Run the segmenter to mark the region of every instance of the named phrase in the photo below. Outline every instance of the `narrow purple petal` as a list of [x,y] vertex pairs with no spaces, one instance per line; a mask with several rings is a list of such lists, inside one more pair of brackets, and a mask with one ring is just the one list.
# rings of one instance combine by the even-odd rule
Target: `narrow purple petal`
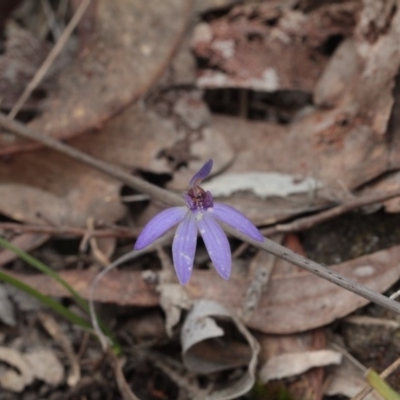
[[162,235],[168,230],[179,223],[184,218],[187,211],[187,207],[173,207],[162,211],[150,220],[144,228],[140,234],[135,244],[134,249],[139,250],[149,245],[157,239]]
[[194,175],[190,181],[189,187],[191,188],[196,185],[204,179],[210,174],[213,165],[213,161],[211,159],[205,163],[198,172]]
[[264,237],[261,233],[251,221],[240,212],[234,208],[225,204],[218,203],[214,203],[214,207],[207,210],[210,214],[220,221],[232,227],[250,238],[260,242],[264,241]]
[[229,279],[231,271],[232,260],[230,246],[226,236],[219,224],[218,224],[208,212],[202,214],[202,217],[197,223],[209,255],[217,271],[222,278]]
[[188,211],[182,222],[178,226],[173,242],[172,251],[174,267],[179,281],[184,286],[189,280],[192,273],[197,240],[197,227],[196,220],[192,212]]

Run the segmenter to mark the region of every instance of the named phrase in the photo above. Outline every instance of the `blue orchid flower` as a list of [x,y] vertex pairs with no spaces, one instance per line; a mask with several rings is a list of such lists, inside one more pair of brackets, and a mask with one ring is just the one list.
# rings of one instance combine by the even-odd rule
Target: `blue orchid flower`
[[178,225],[173,241],[172,249],[173,261],[177,276],[181,284],[185,285],[190,279],[193,268],[197,239],[197,231],[199,230],[211,260],[220,276],[225,279],[229,279],[231,272],[232,260],[230,246],[227,238],[219,223],[224,223],[257,241],[263,241],[264,237],[251,221],[246,218],[242,213],[230,206],[213,201],[212,194],[208,191],[204,191],[198,184],[209,175],[214,161],[208,160],[203,166],[191,179],[188,191],[185,195],[186,206],[174,207],[162,211],[149,221],[137,239],[134,249],[139,250],[145,248],[174,226]]

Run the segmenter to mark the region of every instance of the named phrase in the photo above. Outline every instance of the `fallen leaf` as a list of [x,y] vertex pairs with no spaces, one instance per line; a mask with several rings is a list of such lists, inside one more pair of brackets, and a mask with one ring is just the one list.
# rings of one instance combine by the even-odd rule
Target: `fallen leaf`
[[[267,290],[261,297],[259,305],[245,325],[265,333],[284,334],[305,331],[328,324],[367,304],[368,300],[361,297],[307,272],[299,272],[291,274],[275,275],[271,277]],[[374,290],[382,293],[400,278],[400,245],[357,258],[329,268]],[[113,271],[106,275],[102,280],[94,294],[93,300],[124,305],[132,305],[146,307],[159,305],[159,298],[154,287],[143,280],[141,272]],[[205,299],[217,301],[228,309],[240,311],[242,307],[242,300],[245,296],[250,281],[233,277],[227,282],[215,278],[214,271],[194,270],[191,281],[185,286],[190,300]],[[62,288],[46,276],[10,273],[14,276],[31,285],[45,294],[57,297],[69,296]],[[88,298],[90,285],[97,273],[90,270],[61,271],[60,275],[84,297]]]
[[[352,398],[367,386],[364,377],[364,373],[366,372],[366,368],[361,366],[359,362],[350,359],[345,353],[341,364],[330,368],[326,381],[324,394],[328,396],[335,396],[340,395]],[[372,392],[365,397],[365,400],[383,400],[376,392]]]
[[356,15],[360,5],[356,2],[323,5],[307,13],[293,7],[295,3],[278,4],[274,2],[269,3],[240,5],[232,8],[227,14],[208,22],[200,22],[194,34],[193,49],[197,57],[209,65],[202,68],[197,83],[199,87],[212,88],[234,87],[263,91],[292,90],[312,91],[328,60],[328,55],[323,51],[325,43],[334,35],[349,36],[356,25]]
[[286,378],[298,375],[314,367],[321,367],[340,364],[342,357],[341,353],[331,350],[314,350],[316,351],[311,351],[295,353],[287,353],[276,356],[268,360],[264,366],[262,366],[260,373],[260,378],[263,383],[267,383],[269,380]]
[[[22,250],[28,252],[38,247],[42,244],[46,242],[50,237],[50,235],[37,233],[23,233],[14,237],[10,242],[15,246]],[[9,250],[5,249],[0,249],[0,265],[5,265],[5,264],[14,260],[19,257],[15,253]],[[0,190],[1,192],[1,185]]]
[[159,303],[165,314],[165,328],[167,333],[169,337],[173,337],[173,328],[179,321],[181,317],[181,311],[190,308],[191,302],[186,292],[179,283],[171,283],[163,282],[158,286],[157,290],[160,294]]
[[[71,64],[66,67],[59,76],[57,90],[48,90],[46,99],[42,103],[42,113],[28,124],[35,130],[64,139],[92,129],[98,129],[108,119],[139,98],[154,84],[156,80],[167,67],[179,43],[189,16],[190,2],[183,3],[179,0],[170,0],[160,3],[144,2],[136,0],[129,0],[123,3],[98,0],[96,10],[96,22],[92,38],[83,52],[75,57]],[[10,138],[0,137],[0,154],[8,154],[37,147],[37,145],[15,137],[10,144]],[[158,29],[152,29],[155,24]],[[169,23],[173,20],[174,24]]]
[[[87,166],[49,149],[41,149],[36,151],[16,155],[7,163],[0,163],[0,212],[16,220],[39,224],[48,223],[58,226],[77,226],[86,227],[89,218],[110,223],[122,218],[126,210],[120,200],[121,183]],[[168,166],[156,157],[163,147],[172,144],[178,139],[178,134],[172,126],[164,122],[157,116],[145,110],[139,104],[128,108],[125,112],[108,123],[103,131],[96,134],[86,133],[71,140],[71,145],[98,158],[131,170],[135,169],[152,170],[159,172],[170,172]]]
[[27,360],[22,353],[10,348],[4,347],[0,347],[0,360],[5,363],[14,368],[15,369],[6,369],[0,376],[0,387],[15,392],[22,392],[25,386],[29,385],[33,382],[34,378],[34,372],[31,364]]
[[[267,335],[259,333],[256,336],[260,344],[260,363],[265,366],[269,360],[274,360],[278,357],[285,354],[307,354],[314,351],[326,350],[326,330],[323,328],[313,330],[289,335]],[[293,399],[302,398],[310,398],[314,397],[318,399],[322,398],[325,371],[323,367],[317,367],[309,370],[294,379],[290,379],[286,381],[285,386],[288,390]],[[290,365],[286,368],[290,369]]]
[[[81,379],[81,373],[79,361],[77,355],[76,355],[70,340],[67,335],[65,335],[57,321],[52,315],[42,312],[38,314],[39,319],[43,326],[49,334],[62,349],[69,363],[69,372],[66,380],[68,385],[71,387],[75,386]],[[53,373],[51,380],[56,382],[57,380],[61,381],[64,375],[62,367],[58,368],[54,366],[55,370]],[[57,359],[55,360],[51,360],[50,363],[56,364]],[[46,374],[45,369],[40,373]],[[51,358],[48,354],[42,356],[48,356]]]
[[357,50],[353,39],[350,38],[343,41],[338,47],[329,61],[318,81],[314,90],[313,97],[314,103],[319,107],[333,107],[338,106],[341,99],[346,91],[348,86],[356,77],[356,75],[360,69],[360,60],[357,54]]
[[58,385],[63,381],[64,375],[64,369],[62,365],[59,360],[54,353],[54,352],[48,349],[36,349],[24,354],[25,359],[30,363],[31,367],[34,372],[35,377],[41,380],[50,385],[54,386]]
[[[235,382],[225,388],[216,390],[207,397],[209,399],[232,399],[248,392],[254,384],[255,380],[255,369],[259,350],[259,346],[257,342],[244,325],[223,306],[213,301],[199,300],[194,304],[183,325],[181,334],[182,352],[183,359],[187,368],[198,373],[209,373],[234,368],[238,366],[247,365],[247,372]],[[224,341],[212,342],[211,340],[225,335],[224,330],[217,326],[213,318],[219,318],[217,317],[230,320],[246,341],[247,352],[243,351],[242,345],[237,342],[230,341],[229,345]]]
[[311,178],[303,178],[296,176],[272,172],[250,172],[238,174],[225,174],[203,184],[204,190],[209,190],[215,197],[227,197],[237,192],[244,191],[249,191],[253,193],[258,197],[264,199],[267,197],[286,197],[293,194],[304,193],[311,193],[321,188],[321,183]]
[[[382,12],[377,20],[387,22],[385,33],[380,21],[373,41],[365,32],[372,29],[365,21],[370,20],[371,11],[369,3],[361,6],[355,2],[324,5],[307,14],[291,10],[292,5],[286,4],[280,9],[277,4],[240,6],[224,16],[199,25],[194,39],[198,54],[207,58],[220,67],[220,60],[227,67],[224,73],[237,74],[252,63],[238,63],[234,55],[230,59],[227,52],[236,51],[235,34],[242,38],[251,33],[243,27],[251,26],[254,34],[264,38],[265,30],[281,31],[280,19],[284,20],[286,11],[290,22],[288,26],[295,32],[304,32],[305,26],[311,29],[311,42],[323,42],[325,35],[334,34],[335,24],[351,27],[344,35],[347,39],[342,42],[325,67],[313,78],[312,85],[317,106],[304,110],[291,119],[287,125],[262,122],[248,121],[242,118],[214,116],[209,129],[223,134],[236,153],[235,160],[224,173],[234,175],[248,173],[273,173],[297,176],[304,180],[310,179],[321,183],[324,188],[304,194],[262,200],[248,192],[233,193],[226,201],[246,214],[257,224],[270,224],[303,212],[312,212],[332,201],[341,201],[343,192],[352,190],[399,166],[400,133],[397,128],[387,132],[389,118],[393,108],[393,89],[400,63],[400,52],[397,45],[400,35],[400,13],[382,3],[372,15]],[[312,18],[312,14],[327,17],[329,29],[323,30],[317,17],[308,26],[303,19]],[[270,66],[267,61],[260,61],[257,57],[270,57],[270,53],[255,52],[254,56],[260,65],[260,72]],[[296,80],[300,77],[307,78],[307,73],[296,68],[293,72]],[[270,58],[272,63],[280,63],[284,59],[280,56]],[[272,26],[257,24],[258,19],[262,21],[272,21]],[[244,80],[253,78],[252,73],[242,75]],[[334,18],[342,12],[348,19]],[[218,82],[217,87],[224,87],[226,81]],[[217,48],[210,48],[214,42],[219,42]],[[355,18],[357,9],[360,13],[360,19]],[[304,65],[297,58],[295,65]],[[260,40],[260,47],[267,40]],[[397,119],[392,126],[399,126]],[[281,69],[276,67],[277,75]]]

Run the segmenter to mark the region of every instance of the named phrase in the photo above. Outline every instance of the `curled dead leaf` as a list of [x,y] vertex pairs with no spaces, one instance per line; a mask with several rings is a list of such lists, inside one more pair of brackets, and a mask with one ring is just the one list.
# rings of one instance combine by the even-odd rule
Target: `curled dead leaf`
[[[234,368],[238,366],[247,365],[247,370],[241,378],[232,384],[225,388],[214,391],[206,398],[210,400],[232,399],[248,392],[254,384],[255,380],[255,370],[259,348],[258,343],[243,324],[223,306],[215,301],[199,300],[194,304],[192,309],[188,315],[182,329],[181,338],[183,358],[184,362],[188,369],[201,373],[209,373]],[[217,325],[214,318],[219,318],[217,317],[230,320],[238,331],[243,335],[247,342],[246,349],[238,343],[232,342],[228,345],[225,341],[214,342],[211,340],[225,335],[225,331]]]

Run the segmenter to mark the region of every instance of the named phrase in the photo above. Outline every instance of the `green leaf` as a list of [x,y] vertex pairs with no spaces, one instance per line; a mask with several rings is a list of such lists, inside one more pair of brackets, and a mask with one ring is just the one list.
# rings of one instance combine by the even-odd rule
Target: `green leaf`
[[17,247],[10,243],[6,240],[0,236],[0,245],[5,248],[13,252],[20,258],[35,268],[47,275],[51,277],[56,281],[62,285],[71,295],[75,301],[81,308],[87,312],[89,311],[88,302],[80,296],[70,284],[63,279],[53,270],[43,263]]
[[366,374],[366,379],[370,386],[386,400],[400,400],[400,394],[394,391],[376,372],[370,369],[369,369]]
[[[88,315],[90,314],[88,302],[80,296],[78,292],[56,272],[40,261],[19,248],[15,246],[0,236],[0,245],[5,248],[15,253],[20,258],[30,265],[53,279],[64,287],[71,295],[75,301]],[[30,292],[25,292],[32,295],[42,302],[55,310],[55,303],[62,307],[60,304],[31,287],[14,278],[7,274],[8,278],[11,278],[20,285],[20,289],[26,291],[21,287],[29,288]],[[122,349],[115,338],[112,333],[100,319],[98,319],[99,326],[105,334],[111,341],[114,353],[118,355],[122,353]],[[42,299],[50,299],[54,304],[51,306],[40,299],[38,295],[44,296]],[[71,316],[67,317],[64,313],[64,317],[68,319],[72,322],[70,318]],[[57,313],[61,314],[61,308]],[[64,306],[63,309],[69,311]],[[35,293],[33,295],[32,289]],[[81,325],[78,322],[77,325]]]
[[53,299],[43,294],[32,287],[13,277],[5,272],[0,270],[0,280],[10,284],[35,298],[42,303],[57,312],[58,314],[74,324],[83,328],[83,329],[92,331],[92,327],[90,323],[75,313],[71,311]]

